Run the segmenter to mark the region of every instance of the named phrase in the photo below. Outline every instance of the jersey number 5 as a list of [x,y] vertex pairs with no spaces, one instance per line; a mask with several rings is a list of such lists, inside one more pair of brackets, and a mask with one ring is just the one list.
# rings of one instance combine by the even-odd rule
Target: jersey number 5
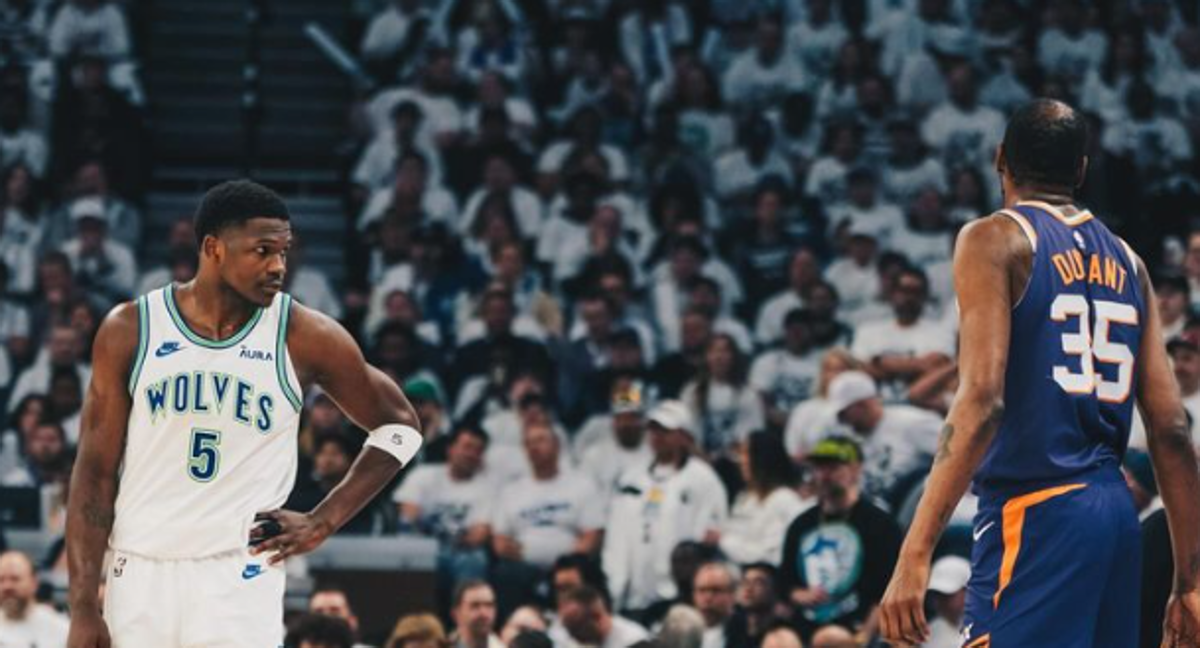
[[221,434],[219,431],[197,428],[193,428],[189,445],[190,449],[187,470],[190,477],[199,482],[209,482],[215,477],[219,468],[220,456],[219,447]]
[[[1053,378],[1068,394],[1094,394],[1103,402],[1122,403],[1129,397],[1133,377],[1134,355],[1128,346],[1110,341],[1109,336],[1111,324],[1136,326],[1139,322],[1139,313],[1133,305],[1101,300],[1090,303],[1084,295],[1064,294],[1058,296],[1051,305],[1051,320],[1063,323],[1073,318],[1078,320],[1077,332],[1070,332],[1062,334],[1062,348],[1065,354],[1079,356],[1081,370],[1077,373],[1064,365],[1053,366]],[[1095,371],[1094,362],[1117,366],[1117,379],[1113,381],[1106,380],[1103,375]],[[1094,331],[1088,331],[1089,315],[1094,304],[1095,311]]]

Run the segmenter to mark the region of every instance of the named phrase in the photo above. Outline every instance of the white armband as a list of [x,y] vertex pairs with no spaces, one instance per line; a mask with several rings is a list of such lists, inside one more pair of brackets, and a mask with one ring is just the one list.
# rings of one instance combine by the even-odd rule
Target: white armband
[[419,451],[423,441],[422,435],[415,429],[409,426],[400,424],[387,424],[379,427],[369,433],[365,445],[376,448],[393,456],[403,465],[407,465]]

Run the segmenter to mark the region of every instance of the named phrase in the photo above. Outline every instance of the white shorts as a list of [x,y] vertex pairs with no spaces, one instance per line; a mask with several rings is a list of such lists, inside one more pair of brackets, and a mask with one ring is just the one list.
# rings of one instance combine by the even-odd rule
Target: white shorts
[[284,566],[269,567],[264,557],[253,557],[245,550],[194,560],[156,560],[115,551],[109,569],[104,604],[104,614],[115,648],[278,648],[284,644],[283,603],[286,581]]

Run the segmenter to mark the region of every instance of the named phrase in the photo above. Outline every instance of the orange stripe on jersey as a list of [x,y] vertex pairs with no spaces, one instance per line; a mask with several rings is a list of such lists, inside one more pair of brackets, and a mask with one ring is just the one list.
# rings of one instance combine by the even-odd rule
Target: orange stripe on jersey
[[964,645],[962,648],[987,648],[990,644],[990,634],[985,634],[970,642]]
[[1050,204],[1040,201],[1022,201],[1017,205],[1028,205],[1042,210],[1050,214],[1065,224],[1073,227],[1084,223],[1092,219],[1093,215],[1089,210],[1085,210],[1074,215],[1070,216],[1064,215],[1062,211]]
[[1061,495],[1084,488],[1087,484],[1070,484],[1037,491],[1012,499],[1005,503],[1002,514],[1002,530],[1003,552],[998,587],[993,599],[994,607],[998,607],[1001,595],[1012,580],[1016,562],[1021,548],[1022,534],[1026,513],[1029,508]]

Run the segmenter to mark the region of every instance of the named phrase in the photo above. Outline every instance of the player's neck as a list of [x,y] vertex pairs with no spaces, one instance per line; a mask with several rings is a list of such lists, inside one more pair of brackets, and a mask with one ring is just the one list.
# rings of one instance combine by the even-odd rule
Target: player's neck
[[186,321],[196,332],[212,339],[223,339],[237,332],[250,318],[259,307],[245,299],[232,290],[223,288],[215,281],[202,281],[195,279],[177,287],[174,292],[174,297]]
[[1073,192],[1060,188],[1012,187],[1005,193],[1004,208],[1011,208],[1019,203],[1032,201],[1041,202],[1056,206],[1074,206],[1075,202]]

